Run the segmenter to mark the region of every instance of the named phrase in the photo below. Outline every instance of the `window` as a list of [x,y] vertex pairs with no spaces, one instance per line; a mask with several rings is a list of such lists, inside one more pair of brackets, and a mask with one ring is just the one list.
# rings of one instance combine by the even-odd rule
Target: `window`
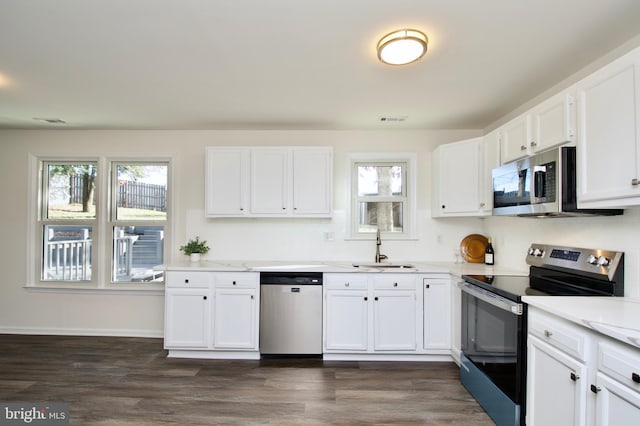
[[40,178],[38,197],[39,212],[35,227],[40,243],[35,258],[40,260],[36,275],[43,284],[62,283],[84,287],[106,287],[110,285],[135,284],[163,281],[163,268],[165,249],[165,236],[170,215],[168,205],[169,161],[110,160],[97,158],[86,160],[62,160],[36,159]]
[[43,178],[42,199],[41,204],[42,208],[40,226],[43,241],[41,276],[42,281],[91,281],[93,266],[93,247],[94,231],[96,227],[97,211],[94,195],[97,176],[97,162],[43,162],[41,174]]
[[111,281],[116,282],[128,282],[151,281],[161,279],[164,254],[164,238],[167,215],[167,178],[168,168],[167,164],[157,163],[125,162],[113,162],[111,176],[110,230],[113,236],[112,274]]
[[351,169],[351,238],[369,238],[379,230],[388,237],[411,238],[413,231],[414,203],[413,198],[414,188],[413,167],[415,155],[407,155],[391,158],[375,155],[356,155],[352,156]]

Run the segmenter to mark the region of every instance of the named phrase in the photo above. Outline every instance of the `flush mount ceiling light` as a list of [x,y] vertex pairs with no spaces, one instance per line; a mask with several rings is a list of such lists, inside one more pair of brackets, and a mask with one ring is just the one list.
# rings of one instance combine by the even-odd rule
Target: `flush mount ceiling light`
[[402,65],[414,62],[421,58],[427,51],[428,38],[425,34],[418,30],[406,29],[401,29],[385,35],[378,43],[377,48],[377,54],[380,61],[387,64],[394,65]]

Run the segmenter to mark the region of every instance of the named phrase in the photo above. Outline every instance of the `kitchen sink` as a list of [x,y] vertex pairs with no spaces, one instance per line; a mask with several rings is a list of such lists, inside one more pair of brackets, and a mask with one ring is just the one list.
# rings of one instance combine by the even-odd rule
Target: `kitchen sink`
[[368,264],[353,264],[354,267],[363,268],[367,268],[388,269],[412,269],[416,266],[409,264],[403,264],[381,263],[370,263]]

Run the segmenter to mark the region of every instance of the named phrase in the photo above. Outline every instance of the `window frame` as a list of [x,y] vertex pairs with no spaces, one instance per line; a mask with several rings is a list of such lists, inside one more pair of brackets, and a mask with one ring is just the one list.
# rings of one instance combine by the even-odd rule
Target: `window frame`
[[[395,202],[403,202],[403,232],[389,232],[381,231],[381,235],[387,240],[415,240],[417,234],[415,217],[416,217],[417,154],[405,152],[406,153],[352,153],[348,155],[348,193],[346,222],[347,226],[346,240],[373,240],[377,237],[375,232],[358,232],[359,212],[359,203],[364,200],[368,201]],[[382,196],[377,200],[371,197],[359,196],[358,191],[357,167],[362,164],[375,166],[396,165],[404,163],[403,196]]]
[[[160,294],[164,289],[165,282],[148,282],[112,281],[113,260],[113,243],[114,239],[113,224],[123,222],[113,222],[111,214],[116,214],[112,196],[112,165],[125,163],[146,164],[167,164],[167,180],[166,219],[160,223],[164,228],[164,240],[163,245],[164,255],[163,264],[167,264],[171,251],[173,228],[173,183],[172,174],[173,162],[170,156],[157,156],[125,155],[119,156],[40,154],[30,153],[28,161],[28,178],[29,190],[27,206],[29,221],[27,232],[27,270],[25,288],[36,290],[82,292],[98,290],[117,293],[130,291],[136,294],[147,292],[151,294]],[[48,201],[44,182],[46,171],[45,164],[55,164],[96,163],[95,201],[96,207],[96,216],[92,221],[92,266],[91,281],[43,280],[43,252],[44,236],[43,223],[46,216],[45,205]],[[65,224],[70,222],[57,220],[46,222],[54,224]],[[135,221],[139,226],[147,226],[147,221]]]

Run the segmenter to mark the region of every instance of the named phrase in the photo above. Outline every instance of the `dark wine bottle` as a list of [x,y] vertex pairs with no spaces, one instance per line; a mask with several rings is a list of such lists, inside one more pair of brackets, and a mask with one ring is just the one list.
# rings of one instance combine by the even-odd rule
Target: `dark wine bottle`
[[485,252],[485,264],[488,265],[494,265],[494,249],[492,245],[491,238],[488,238],[488,243]]

